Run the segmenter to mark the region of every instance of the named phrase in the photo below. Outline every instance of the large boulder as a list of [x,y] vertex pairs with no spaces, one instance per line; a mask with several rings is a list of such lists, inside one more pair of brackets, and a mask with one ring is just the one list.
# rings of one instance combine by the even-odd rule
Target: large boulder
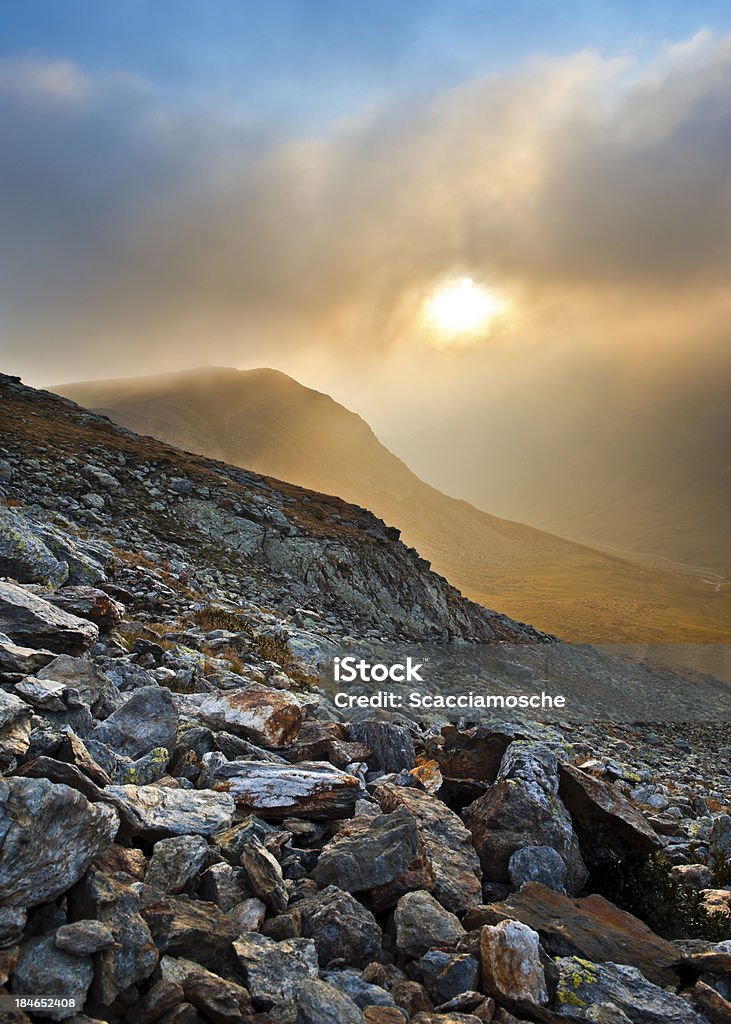
[[156,748],[164,748],[170,752],[174,750],[177,738],[178,712],[170,691],[163,687],[149,686],[135,691],[129,700],[92,731],[89,737],[93,741],[101,742],[112,748],[117,753],[136,760]]
[[200,706],[199,716],[210,728],[223,730],[265,747],[274,749],[286,747],[294,741],[301,725],[302,713],[298,700],[286,691],[269,689],[256,683],[245,689],[213,692],[207,696]]
[[570,816],[558,796],[559,784],[558,763],[554,754],[545,746],[527,741],[516,740],[506,749],[496,781],[485,794],[468,807],[465,819],[471,831],[485,877],[491,881],[505,883],[510,881],[510,860],[515,852],[527,846],[549,846],[559,854],[566,866],[566,889],[572,893],[580,890],[588,876]]
[[46,584],[57,587],[65,582],[69,574],[69,568],[67,563],[58,559],[43,542],[23,515],[9,507],[0,505],[0,576],[10,577],[22,583],[33,583]]
[[58,609],[42,598],[12,583],[0,582],[0,631],[8,634],[17,645],[35,648],[42,647],[57,653],[79,654],[88,649],[98,638],[99,630],[93,623]]
[[103,792],[123,802],[136,822],[135,831],[143,839],[153,841],[179,835],[199,835],[208,836],[228,827],[231,823],[235,809],[234,800],[226,793],[207,790],[194,791],[164,787],[155,785],[139,786],[131,785],[107,786]]
[[400,807],[406,809],[414,817],[426,860],[434,879],[433,894],[446,910],[459,914],[481,902],[481,871],[478,857],[472,844],[471,834],[459,817],[438,798],[419,789],[388,784],[376,787],[375,796],[383,811],[392,812]]
[[0,900],[4,906],[29,907],[48,902],[67,890],[79,880],[96,856],[112,842],[119,828],[119,816],[114,808],[106,804],[92,804],[77,791],[64,785],[56,785],[45,779],[13,778],[0,781]]

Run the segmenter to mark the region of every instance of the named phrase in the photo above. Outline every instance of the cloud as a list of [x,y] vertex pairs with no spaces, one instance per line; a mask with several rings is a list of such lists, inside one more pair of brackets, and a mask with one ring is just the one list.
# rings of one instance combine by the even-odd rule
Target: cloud
[[731,111],[731,40],[702,33],[640,64],[629,54],[607,57],[588,51],[561,58],[536,58],[511,73],[491,75],[426,99],[400,99],[335,125],[322,138],[286,138],[275,124],[263,133],[205,98],[187,106],[121,75],[112,84],[63,61],[15,57],[0,63],[0,215],[5,226],[0,251],[0,328],[11,366],[47,380],[142,372],[207,362],[272,363],[305,374],[313,359],[328,381],[376,380],[381,388],[385,373],[444,381],[444,356],[425,353],[416,316],[426,293],[448,274],[464,272],[510,296],[517,315],[500,335],[462,357],[458,367],[481,385],[494,366],[529,358],[582,358],[599,349],[608,360],[649,364],[654,354],[676,368],[721,351],[729,310]]

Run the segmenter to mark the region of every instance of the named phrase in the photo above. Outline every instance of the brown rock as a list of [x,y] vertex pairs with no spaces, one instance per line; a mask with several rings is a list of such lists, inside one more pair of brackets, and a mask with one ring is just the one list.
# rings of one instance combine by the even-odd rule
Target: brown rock
[[241,812],[259,814],[265,817],[303,817],[315,819],[341,818],[351,816],[360,790],[360,780],[324,762],[309,762],[292,765],[252,761],[229,761],[216,766],[211,775],[211,789],[230,794]]
[[727,1001],[717,990],[699,980],[688,994],[690,999],[697,1009],[707,1017],[711,1024],[731,1024],[731,1002]]
[[200,707],[199,716],[211,728],[224,730],[271,749],[285,747],[292,743],[299,731],[302,719],[301,709],[297,699],[285,691],[269,689],[258,684],[253,684],[244,690],[215,691],[207,696]]
[[478,726],[468,730],[460,731],[453,727],[443,730],[444,742],[443,749],[435,754],[444,777],[449,780],[474,780],[492,784],[496,779],[504,753],[514,737],[509,734],[496,731],[488,726]]
[[134,848],[127,848],[113,843],[95,859],[94,866],[98,868],[103,872],[109,874],[120,872],[127,874],[136,880],[143,881],[147,868],[147,861],[142,851]]
[[405,1024],[407,1019],[403,1011],[398,1008],[372,1005],[364,1008],[363,1015],[367,1024]]
[[54,593],[46,595],[46,599],[55,606],[67,612],[90,621],[97,625],[102,632],[110,632],[122,619],[125,609],[102,590],[89,586],[67,586]]
[[134,1024],[153,1024],[157,1021],[166,1013],[180,1004],[184,1001],[184,994],[182,986],[162,978],[154,984],[135,1008],[133,1018]]
[[235,935],[232,923],[216,905],[198,900],[188,900],[177,897],[168,897],[140,909],[141,914],[148,926],[159,951],[173,957],[194,958],[206,967],[213,969],[223,964],[231,951],[231,945]]
[[727,916],[731,916],[731,891],[724,889],[707,889],[702,891],[703,905],[709,913],[719,913]]
[[396,1004],[404,1009],[410,1017],[420,1012],[428,1012],[432,1010],[432,1003],[424,986],[415,981],[404,978],[395,978],[390,984],[390,991]]
[[541,962],[538,933],[519,921],[505,921],[495,926],[486,925],[482,931],[480,948],[483,991],[501,1001],[507,1000],[531,1004],[544,1005],[549,1001],[544,972]]
[[182,986],[185,999],[194,1006],[213,1024],[238,1024],[244,1014],[248,1014],[252,1010],[248,992],[243,986],[222,978],[192,961],[184,959],[176,959],[165,956],[160,963],[163,980]]

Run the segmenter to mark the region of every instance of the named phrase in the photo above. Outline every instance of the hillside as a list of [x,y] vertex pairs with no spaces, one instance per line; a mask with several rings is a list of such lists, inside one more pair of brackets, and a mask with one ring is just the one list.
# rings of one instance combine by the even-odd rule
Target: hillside
[[285,375],[271,370],[207,369],[139,379],[66,385],[56,390],[87,407],[101,411],[128,427],[178,446],[342,498],[368,508],[402,531],[402,536],[469,598],[572,640],[615,642],[710,642],[728,639],[730,597],[697,578],[640,566],[541,531],[487,514],[464,501],[453,499],[424,483],[379,442],[367,424],[328,396],[304,387]]

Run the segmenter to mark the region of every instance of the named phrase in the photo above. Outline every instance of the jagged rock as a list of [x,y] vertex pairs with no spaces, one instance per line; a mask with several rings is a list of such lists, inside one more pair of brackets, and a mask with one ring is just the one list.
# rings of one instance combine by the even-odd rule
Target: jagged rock
[[308,938],[296,938],[278,942],[257,933],[247,933],[237,938],[232,944],[246,987],[254,1001],[265,1008],[289,1000],[305,982],[318,977],[318,960],[314,942]]
[[565,893],[565,886],[567,871],[566,862],[555,849],[549,846],[527,846],[513,852],[508,863],[508,873],[512,884],[515,889],[520,889],[522,885],[528,882],[538,882],[559,893]]
[[240,936],[243,932],[252,931],[257,931],[264,923],[266,916],[266,905],[257,898],[248,898],[236,904],[227,912],[227,916],[236,934]]
[[382,933],[372,913],[350,895],[334,886],[329,886],[323,890],[297,902],[296,909],[301,916],[303,936],[314,939],[320,965],[326,966],[335,960],[350,965],[363,965],[373,958],[381,949]]
[[712,1024],[727,1024],[731,1019],[731,1001],[727,1000],[713,987],[699,980],[688,993],[689,998],[700,1013],[705,1015]]
[[[223,762],[214,766],[209,776],[211,789],[230,794],[242,813],[259,813],[266,817],[304,817],[316,820],[351,816],[360,788],[359,779],[325,763],[308,763],[288,765],[248,761]],[[212,764],[209,760],[213,755],[205,755],[202,761]]]
[[181,897],[167,897],[143,907],[140,912],[147,924],[159,951],[175,957],[194,958],[207,967],[214,969],[226,961],[235,935],[231,922],[217,906],[200,900],[192,900]]
[[109,948],[114,945],[114,936],[110,928],[102,922],[93,920],[83,920],[59,927],[55,934],[55,943],[57,948],[76,956],[87,956]]
[[158,953],[147,925],[139,913],[140,901],[138,894],[118,877],[113,878],[105,875],[96,868],[91,868],[79,885],[72,891],[70,902],[76,916],[95,919],[108,928],[113,937],[113,945],[98,952],[95,956],[95,974],[91,995],[104,1006],[110,1006],[117,997],[131,986],[149,977],[157,965]]
[[577,892],[583,886],[588,874],[580,853],[579,843],[568,813],[558,796],[559,783],[557,759],[553,753],[543,745],[518,740],[511,744],[504,755],[496,781],[485,794],[468,807],[464,818],[471,831],[485,877],[491,881],[504,883],[510,880],[508,865],[514,852],[527,846],[551,846],[561,857],[566,865],[566,887],[569,892]]
[[82,701],[90,707],[95,717],[100,718],[110,714],[116,709],[119,692],[113,681],[91,661],[86,658],[79,658],[63,654],[56,657],[36,673],[38,680],[52,679],[78,691]]
[[709,840],[712,852],[731,858],[731,815],[725,813],[720,815],[714,820]]
[[98,638],[98,629],[94,624],[56,608],[47,601],[16,585],[0,581],[0,630],[8,634],[16,645],[23,646],[42,647],[57,653],[79,654],[89,648]]
[[69,568],[66,563],[58,560],[37,535],[23,515],[4,505],[0,505],[0,575],[10,577],[22,583],[44,583],[55,587],[59,586],[68,578]]
[[227,793],[208,790],[195,791],[169,788],[156,785],[148,786],[122,785],[106,787],[105,793],[122,801],[136,819],[135,831],[141,838],[153,841],[179,835],[199,835],[208,836],[230,825],[235,809],[234,801]]
[[297,699],[285,691],[269,689],[256,683],[246,689],[215,692],[208,695],[201,705],[199,713],[202,720],[213,729],[222,729],[268,748],[282,748],[292,743],[298,733],[302,718],[301,708]]
[[397,1007],[386,1007],[374,1005],[376,1006],[369,1006],[364,1009],[363,1014],[366,1024],[407,1024],[408,1018],[405,1012],[401,1009]]
[[441,788],[443,784],[443,777],[437,761],[433,759],[427,760],[419,759],[415,767],[410,770],[409,774],[430,794],[436,794]]
[[[457,1012],[440,1013],[421,1012],[412,1018],[411,1024],[482,1024],[481,1019],[472,1014],[464,1014]],[[501,1024],[509,1022],[511,1024],[516,1019],[512,1017],[500,1017]]]
[[513,739],[520,738],[520,733],[500,730],[491,725],[479,725],[467,730],[460,730],[453,726],[446,727],[443,732],[444,744],[434,752],[445,779],[451,782],[475,781],[492,784],[497,776],[503,756]]
[[493,1020],[496,1008],[494,1000],[476,991],[465,991],[436,1007],[436,1011],[441,1014],[459,1013],[472,1014],[479,1020],[488,1023]]
[[400,898],[394,913],[394,920],[396,931],[396,944],[399,952],[412,957],[420,957],[432,947],[454,948],[465,933],[464,929],[455,915],[448,911],[431,895],[424,891],[409,892]]
[[[134,1009],[134,1024],[154,1024],[158,1021],[163,1020],[168,1011],[172,1011],[184,1002],[185,997],[183,989],[180,984],[168,981],[163,977],[154,983]],[[167,958],[163,958],[161,962],[161,968],[164,963]]]
[[65,701],[68,691],[65,684],[52,680],[37,680],[32,676],[28,676],[14,686],[16,694],[38,711],[43,713],[66,712],[66,705]]
[[707,1024],[707,1019],[696,1012],[686,1000],[651,983],[634,967],[609,963],[594,963],[574,957],[558,959],[559,982],[555,998],[563,1016],[584,1019],[587,1009],[593,1004],[607,1003],[623,1011],[633,1024]]
[[395,1003],[392,995],[382,987],[365,981],[359,972],[353,969],[322,971],[321,976],[323,980],[345,994],[361,1009],[371,1006],[393,1007]]
[[462,993],[476,990],[480,977],[480,965],[477,959],[469,953],[460,953],[454,954],[438,950],[430,950],[419,960],[417,965],[426,988],[435,1005],[447,1002]]
[[541,962],[538,934],[532,929],[518,921],[504,921],[497,925],[483,927],[480,937],[480,951],[483,992],[499,1000],[511,1000],[541,1005],[549,1003],[543,966]]
[[241,866],[245,873],[249,887],[252,893],[270,907],[275,914],[283,912],[288,907],[289,898],[280,865],[273,854],[253,835],[250,840],[243,848],[241,854]]
[[334,722],[321,722],[316,720],[303,722],[297,735],[296,742],[281,751],[283,755],[290,763],[305,761],[325,761],[344,769],[348,764],[366,760],[370,754],[370,748],[360,743],[348,742],[346,725]]
[[[11,984],[12,995],[51,995],[77,999],[82,1007],[94,975],[91,957],[74,955],[56,947],[53,933],[31,940],[22,946]],[[48,1011],[45,1015],[54,1020],[62,1020],[72,1017],[76,1011],[72,1008],[60,1008]]]
[[125,611],[124,607],[115,601],[105,592],[91,586],[67,586],[57,592],[49,595],[45,598],[53,605],[80,618],[87,619],[97,625],[102,632],[109,633],[122,619]]
[[458,816],[436,797],[416,789],[388,784],[376,787],[375,796],[384,812],[392,812],[404,806],[415,819],[425,856],[434,878],[433,894],[443,907],[455,913],[461,913],[481,902],[481,872],[478,858],[471,841],[471,834]]
[[386,886],[402,875],[420,852],[421,845],[414,817],[406,808],[401,807],[391,814],[382,814],[370,819],[355,819],[322,850],[312,875],[320,888],[333,885],[352,893],[363,892]]
[[407,726],[391,722],[376,720],[367,720],[351,724],[349,728],[349,739],[369,747],[371,752],[367,759],[370,770],[388,773],[397,773],[403,769],[410,769],[414,766],[415,754],[412,736]]
[[[0,907],[0,949],[10,946],[19,941],[21,938],[27,922],[27,915],[25,910],[14,907]],[[0,981],[0,985],[4,984],[4,981]]]
[[562,763],[559,767],[560,782],[559,796],[571,815],[581,840],[582,850],[589,862],[599,864],[609,861],[621,860],[630,852],[649,853],[661,846],[659,838],[640,812],[615,789],[596,779],[572,765]]
[[92,731],[90,739],[106,744],[119,754],[135,759],[139,758],[156,748],[164,748],[169,751],[175,750],[178,724],[178,712],[169,690],[159,687],[144,687],[133,694],[130,699]]
[[20,646],[10,642],[0,642],[0,673],[12,675],[26,675],[36,673],[57,656],[51,651]]
[[93,859],[112,841],[119,827],[119,815],[110,805],[89,803],[80,793],[64,785],[56,785],[44,779],[12,778],[0,781],[0,835],[3,839],[0,849],[0,892],[5,905],[21,907],[35,906],[53,899],[74,884],[85,872]]
[[321,980],[305,981],[297,992],[296,997],[279,1007],[277,1013],[280,1024],[365,1024],[365,1018],[356,1004],[343,992]]
[[161,840],[155,843],[145,878],[146,885],[167,895],[174,895],[182,892],[185,888],[205,866],[209,853],[208,843],[200,835],[182,835]]
[[684,864],[676,865],[671,868],[671,874],[677,881],[684,885],[700,891],[711,887],[713,875],[711,869],[705,864],[697,863],[699,864]]
[[197,890],[199,898],[214,903],[227,913],[240,904],[250,895],[245,882],[245,874],[242,868],[234,868],[227,863],[216,863],[203,873]]
[[144,879],[147,868],[147,860],[141,850],[125,847],[113,843],[94,860],[94,866],[106,873],[113,874],[119,872],[129,875],[131,879],[140,881]]
[[248,991],[239,984],[223,978],[190,960],[165,956],[160,960],[161,980],[170,986],[180,987],[186,1000],[200,1011],[213,1024],[239,1024],[243,1016],[251,1012],[251,1004]]
[[7,772],[15,769],[19,761],[27,752],[30,744],[31,732],[31,721],[33,714],[32,708],[18,696],[0,690],[0,771]]

